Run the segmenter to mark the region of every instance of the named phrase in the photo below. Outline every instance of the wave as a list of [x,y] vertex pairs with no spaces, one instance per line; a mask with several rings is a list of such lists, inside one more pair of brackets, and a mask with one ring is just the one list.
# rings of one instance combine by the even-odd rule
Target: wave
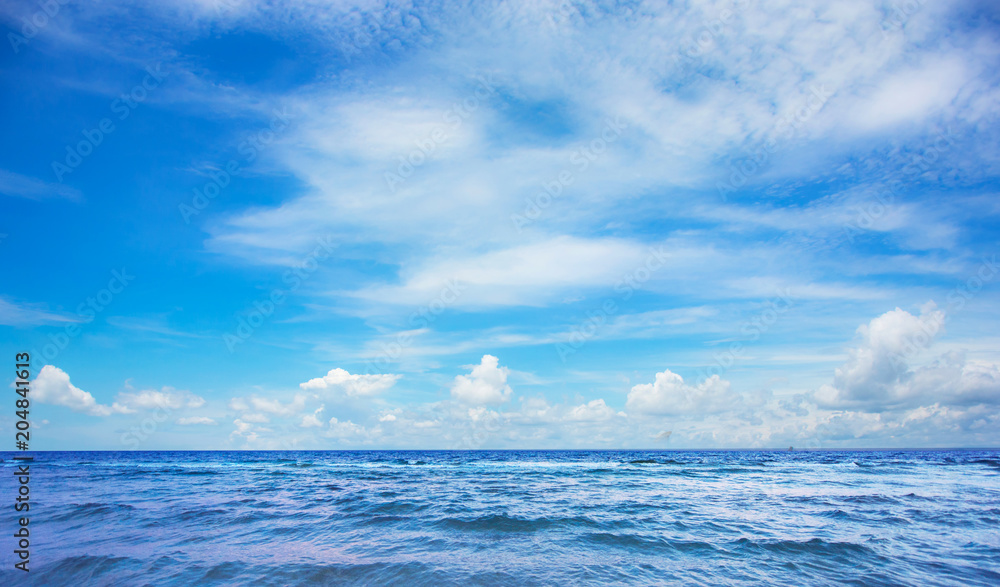
[[[642,451],[370,452],[44,454],[50,465],[32,470],[33,530],[40,529],[31,585],[202,585],[401,584],[409,585],[580,584],[1000,584],[988,572],[1000,558],[996,535],[1000,496],[993,488],[1000,451],[807,453]],[[24,578],[0,568],[0,585],[25,585]]]
[[449,517],[438,519],[433,524],[444,528],[466,532],[486,532],[517,533],[532,532],[557,527],[570,527],[574,526],[597,527],[599,523],[585,516],[560,517],[556,518],[531,518],[512,516],[505,514],[493,514],[469,518],[459,518]]
[[133,506],[125,504],[113,504],[89,502],[81,504],[70,504],[64,507],[62,511],[51,515],[48,519],[55,521],[79,521],[94,517],[126,515],[136,509]]
[[672,540],[667,538],[655,536],[647,536],[639,534],[624,534],[605,532],[594,532],[580,536],[579,540],[595,544],[603,547],[645,551],[652,550],[670,550],[682,553],[699,553],[707,555],[719,552],[719,548],[709,542],[685,540]]
[[131,557],[82,555],[63,558],[52,563],[34,566],[29,578],[22,571],[0,571],[0,580],[6,585],[156,585],[179,586],[256,585],[265,586],[305,585],[381,585],[388,584],[429,585],[452,584],[469,574],[442,571],[427,563],[418,562],[339,564],[252,564],[241,561],[224,561],[213,564],[182,564],[170,557],[158,557],[150,562]]
[[862,557],[880,560],[886,560],[871,548],[862,544],[838,541],[829,541],[818,538],[814,538],[807,540],[790,540],[786,539],[770,540],[742,538],[730,544],[732,549],[741,552],[805,555],[818,555],[847,558]]

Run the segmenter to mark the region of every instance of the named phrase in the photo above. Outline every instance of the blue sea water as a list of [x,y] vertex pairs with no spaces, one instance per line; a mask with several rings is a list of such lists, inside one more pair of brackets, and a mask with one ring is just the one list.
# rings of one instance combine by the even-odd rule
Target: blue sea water
[[1000,451],[870,451],[858,452],[436,451],[304,452],[37,452],[31,471],[31,573],[14,570],[13,454],[3,453],[2,509],[2,585],[608,585],[613,584],[810,585],[1000,585]]

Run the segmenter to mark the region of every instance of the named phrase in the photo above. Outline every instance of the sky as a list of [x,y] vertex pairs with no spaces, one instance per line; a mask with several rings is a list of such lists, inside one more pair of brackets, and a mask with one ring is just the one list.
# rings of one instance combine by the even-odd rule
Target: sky
[[[33,450],[748,448],[1000,447],[1000,267],[997,260],[1000,211],[1000,7],[991,1],[849,0],[838,2],[356,2],[200,0],[76,2],[15,0],[0,7],[0,125],[0,357],[6,357],[11,389],[16,353],[31,354]],[[14,399],[0,411],[0,428],[14,436]]]

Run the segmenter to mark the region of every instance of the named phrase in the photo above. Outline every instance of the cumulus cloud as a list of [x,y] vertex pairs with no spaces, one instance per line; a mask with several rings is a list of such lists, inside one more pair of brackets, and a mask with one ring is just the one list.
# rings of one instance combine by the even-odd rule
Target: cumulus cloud
[[107,416],[117,413],[130,413],[134,410],[115,402],[110,406],[99,404],[91,393],[85,391],[73,385],[68,374],[62,370],[51,365],[44,365],[32,383],[32,398],[40,402],[65,406],[77,412],[98,416]]
[[[255,441],[258,437],[258,431],[254,429],[254,427],[252,423],[245,422],[238,418],[233,421],[235,428],[230,435],[230,439],[241,437],[245,439],[248,443]],[[268,431],[265,429],[258,429],[261,431]]]
[[899,308],[889,311],[856,329],[861,344],[848,350],[849,360],[836,370],[832,384],[821,387],[815,395],[818,405],[830,408],[878,408],[898,406],[913,398],[904,397],[910,386],[900,385],[909,375],[908,363],[913,355],[928,347],[943,327],[944,315],[932,302],[923,307],[921,315],[915,316]]
[[97,416],[108,416],[114,414],[127,414],[147,410],[173,410],[201,407],[206,403],[204,399],[186,390],[179,390],[166,386],[158,390],[151,389],[135,391],[126,381],[126,391],[118,393],[114,401],[110,406],[99,404],[91,394],[73,385],[68,374],[55,366],[46,365],[39,372],[33,384],[33,397],[40,402],[66,406],[75,411]]
[[339,421],[335,416],[329,420],[329,425],[328,430],[324,433],[326,437],[338,439],[345,441],[356,442],[367,442],[379,436],[380,432],[379,428],[369,430],[364,426],[356,424],[351,421]]
[[598,421],[602,421],[610,419],[617,415],[624,417],[625,413],[621,412],[617,412],[608,406],[603,399],[597,399],[575,407],[569,410],[565,417],[566,420],[579,422]]
[[682,377],[668,370],[656,374],[654,383],[633,385],[627,397],[626,406],[630,413],[654,415],[702,415],[718,413],[735,408],[741,403],[741,397],[730,389],[730,383],[717,375],[713,375],[697,385],[686,384]]
[[320,414],[324,411],[325,406],[321,405],[318,409],[315,410],[313,414],[308,414],[304,415],[299,426],[303,428],[323,427],[323,422],[319,418]]
[[389,374],[352,374],[342,368],[335,368],[320,378],[315,378],[300,384],[300,388],[304,390],[339,390],[349,397],[374,395],[385,391],[394,386],[401,375]]
[[475,405],[486,404],[500,404],[509,400],[513,390],[507,384],[507,378],[510,370],[506,367],[499,367],[499,361],[497,357],[490,355],[483,355],[480,364],[474,367],[469,375],[457,375],[451,387],[451,394],[453,398],[463,403]]
[[932,301],[923,306],[918,317],[898,307],[874,319],[858,328],[859,345],[848,350],[849,360],[835,371],[833,382],[819,388],[813,396],[819,406],[831,409],[847,409],[872,412],[913,408],[935,404],[963,406],[1000,403],[1000,369],[994,364],[969,362],[964,353],[953,351],[939,355],[922,365],[910,366],[914,361],[928,351],[944,327],[945,315]]

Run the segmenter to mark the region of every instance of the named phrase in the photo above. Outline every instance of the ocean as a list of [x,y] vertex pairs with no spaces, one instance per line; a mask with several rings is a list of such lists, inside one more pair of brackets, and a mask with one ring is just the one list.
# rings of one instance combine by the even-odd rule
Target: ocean
[[973,451],[477,451],[125,452],[35,452],[30,477],[30,572],[15,570],[14,453],[3,453],[2,538],[2,585],[692,585],[1000,585],[1000,450]]

